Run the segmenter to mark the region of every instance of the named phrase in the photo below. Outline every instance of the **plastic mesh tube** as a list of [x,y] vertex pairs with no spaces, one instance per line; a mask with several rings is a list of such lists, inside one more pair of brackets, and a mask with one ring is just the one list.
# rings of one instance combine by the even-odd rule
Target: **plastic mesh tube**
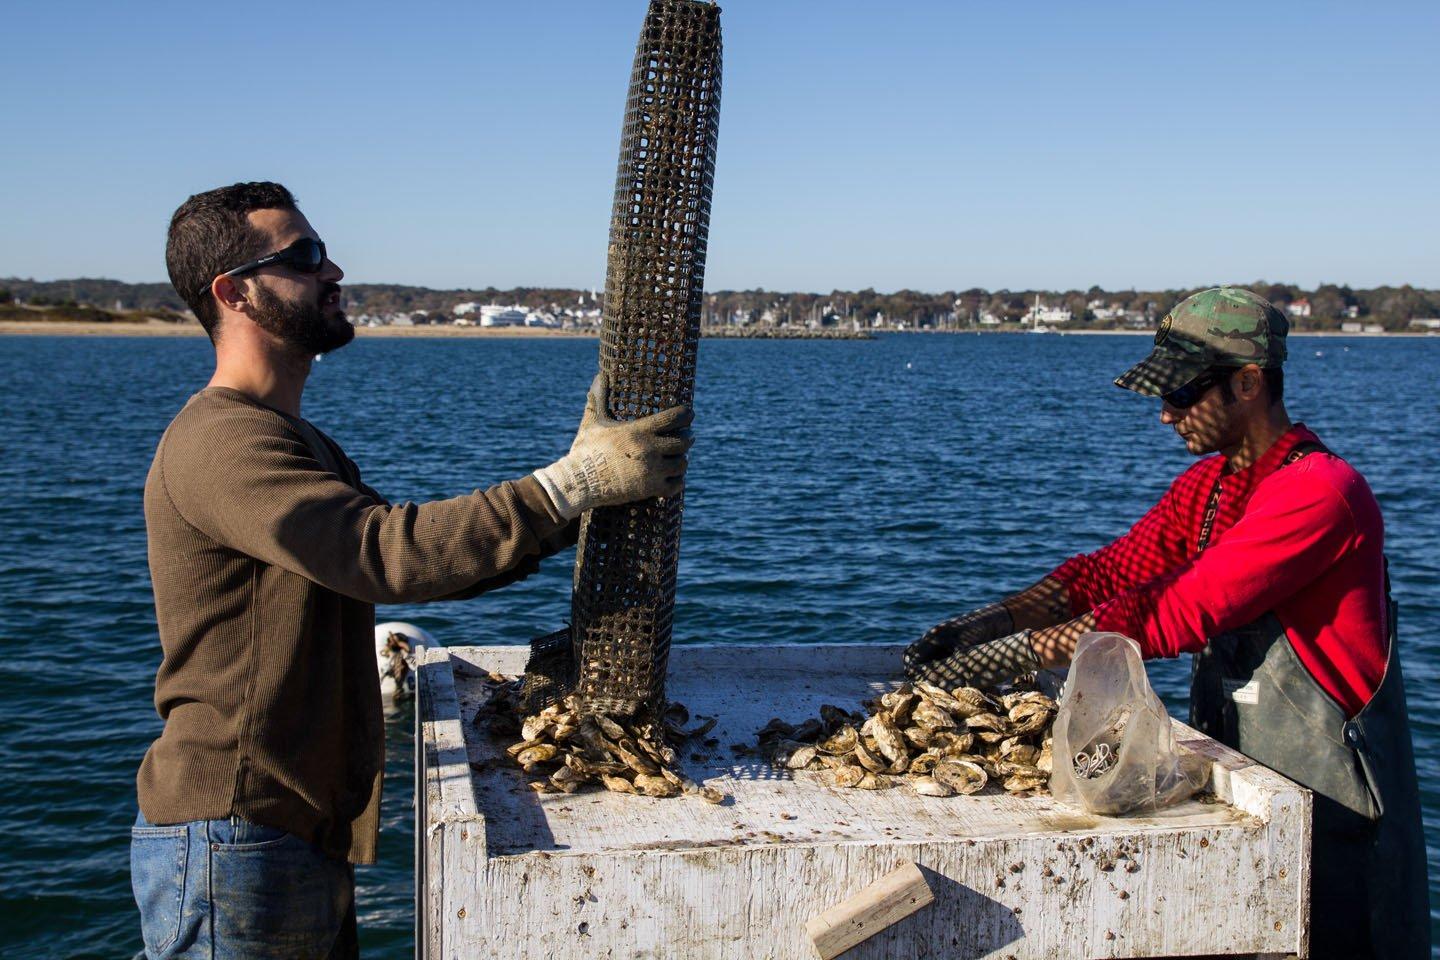
[[[632,420],[692,401],[717,136],[721,70],[720,7],[700,0],[652,0],[639,38],[625,111],[611,224],[599,363],[609,383],[609,414],[617,420]],[[527,681],[529,700],[553,700],[562,689],[576,691],[586,712],[632,714],[662,703],[672,627],[683,501],[679,496],[593,510],[583,517],[577,552],[568,651],[563,632],[537,641]]]

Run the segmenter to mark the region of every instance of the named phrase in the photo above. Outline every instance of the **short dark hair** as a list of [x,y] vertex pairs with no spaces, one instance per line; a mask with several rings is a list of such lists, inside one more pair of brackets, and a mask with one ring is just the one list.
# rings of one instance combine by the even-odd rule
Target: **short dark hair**
[[[1284,380],[1283,367],[1262,367],[1263,381],[1266,387],[1269,402],[1272,406],[1283,399],[1284,389]],[[1222,398],[1227,403],[1232,402],[1236,399],[1230,383],[1230,376],[1225,376],[1220,382]],[[1232,373],[1240,368],[1224,368]]]
[[245,262],[265,255],[265,237],[249,223],[247,216],[251,211],[263,209],[298,210],[295,199],[287,188],[275,182],[243,182],[193,195],[177,209],[171,219],[167,235],[166,263],[172,285],[178,294],[189,306],[211,339],[215,341],[219,312],[209,287],[216,276]]

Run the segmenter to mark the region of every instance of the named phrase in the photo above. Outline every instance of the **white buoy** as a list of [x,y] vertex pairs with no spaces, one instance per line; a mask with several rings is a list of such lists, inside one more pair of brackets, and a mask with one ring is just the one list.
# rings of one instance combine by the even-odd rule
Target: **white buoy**
[[375,625],[375,641],[378,673],[382,697],[391,700],[403,699],[414,694],[414,668],[419,656],[426,648],[438,645],[424,629],[406,622],[393,621]]

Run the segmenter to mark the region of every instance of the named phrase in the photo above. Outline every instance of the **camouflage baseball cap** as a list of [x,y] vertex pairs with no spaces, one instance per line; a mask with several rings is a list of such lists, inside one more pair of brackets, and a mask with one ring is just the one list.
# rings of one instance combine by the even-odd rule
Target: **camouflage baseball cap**
[[1279,367],[1286,358],[1287,318],[1268,301],[1247,290],[1236,287],[1217,287],[1198,292],[1178,304],[1160,323],[1152,354],[1116,379],[1116,385],[1149,396],[1162,396],[1190,382],[1212,367],[1239,367],[1252,363],[1265,367]]

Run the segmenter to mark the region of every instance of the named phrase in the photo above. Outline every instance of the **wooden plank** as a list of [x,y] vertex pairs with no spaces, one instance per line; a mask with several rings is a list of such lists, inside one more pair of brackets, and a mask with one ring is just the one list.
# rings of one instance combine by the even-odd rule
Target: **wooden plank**
[[807,921],[805,931],[822,960],[832,960],[856,945],[932,903],[934,896],[923,873],[915,863],[907,862],[889,874],[838,904]]
[[418,957],[444,957],[451,946],[464,940],[454,927],[464,919],[449,907],[455,881],[471,875],[475,864],[485,862],[485,818],[476,805],[452,661],[446,648],[426,650],[417,667],[417,724],[420,732],[416,750],[423,765],[422,776],[417,778],[417,802],[423,797],[424,812],[417,810],[417,861],[416,890],[423,903],[416,913],[416,948]]

